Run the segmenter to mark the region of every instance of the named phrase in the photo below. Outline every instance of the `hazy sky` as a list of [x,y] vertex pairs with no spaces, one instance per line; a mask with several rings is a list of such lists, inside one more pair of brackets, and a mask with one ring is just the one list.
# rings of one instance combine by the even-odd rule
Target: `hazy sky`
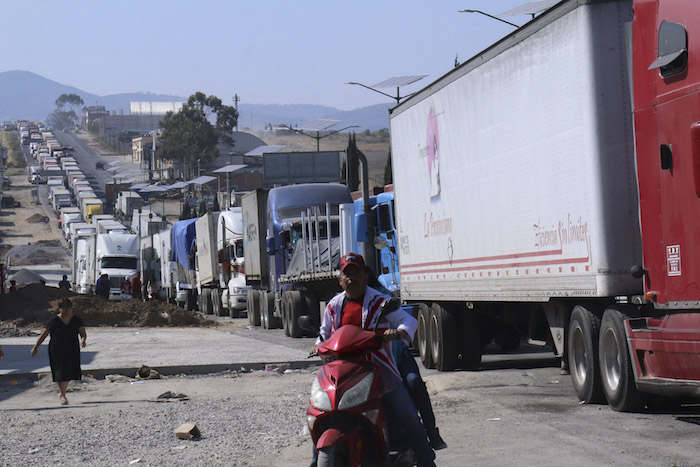
[[[458,9],[477,9],[496,15],[528,0],[309,0],[293,1],[271,0],[156,0],[121,0],[109,2],[92,0],[0,0],[2,19],[0,23],[0,71],[23,70],[99,95],[141,91],[187,97],[196,90],[215,95],[232,105],[232,95],[239,94],[242,103],[261,104],[320,104],[347,110],[392,100],[360,87],[343,84],[351,80],[371,85],[394,76],[425,74],[429,76],[420,82],[402,89],[402,94],[416,91],[451,69],[457,55],[464,61],[513,30],[511,26],[478,14],[458,13]],[[519,25],[529,21],[529,15],[505,18]]]

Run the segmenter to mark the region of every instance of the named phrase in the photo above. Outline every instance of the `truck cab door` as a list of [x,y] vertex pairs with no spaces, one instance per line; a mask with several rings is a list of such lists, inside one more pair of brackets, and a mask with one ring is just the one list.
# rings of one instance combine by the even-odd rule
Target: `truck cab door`
[[[700,17],[700,8],[693,2],[680,2],[687,6],[693,5],[694,13],[671,8],[668,2],[659,6],[656,51],[656,60],[649,65],[649,73],[654,73],[656,94],[653,108],[654,144],[652,140],[647,141],[656,153],[656,170],[658,178],[659,211],[657,221],[660,226],[660,238],[652,244],[645,243],[644,248],[656,248],[658,279],[650,290],[658,291],[657,299],[659,303],[668,303],[676,308],[683,302],[700,299],[700,191],[700,105],[700,93],[691,91],[700,84],[700,62],[693,61],[693,54],[688,54],[689,47],[694,47],[689,43],[688,22]],[[697,51],[700,42],[693,38]]]

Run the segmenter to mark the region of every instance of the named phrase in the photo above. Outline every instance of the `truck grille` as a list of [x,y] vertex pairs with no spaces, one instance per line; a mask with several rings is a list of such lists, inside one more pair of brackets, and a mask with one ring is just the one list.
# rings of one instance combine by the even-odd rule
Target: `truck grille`
[[121,285],[125,278],[124,276],[111,276],[109,277],[110,283],[110,288],[112,288],[121,289]]

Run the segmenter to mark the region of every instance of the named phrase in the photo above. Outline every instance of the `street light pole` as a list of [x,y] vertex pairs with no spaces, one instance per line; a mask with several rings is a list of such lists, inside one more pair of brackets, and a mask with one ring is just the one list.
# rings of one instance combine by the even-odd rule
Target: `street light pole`
[[512,26],[516,28],[519,28],[520,26],[502,19],[496,16],[491,15],[482,11],[478,10],[464,9],[466,10],[458,10],[458,12],[471,13],[478,13],[507,24]]
[[321,136],[319,131],[316,132],[316,136],[309,134],[305,133],[301,130],[289,127],[291,130],[299,134],[310,137],[317,140],[317,151],[320,151],[320,139],[328,137],[347,129],[354,128],[359,128],[359,125],[352,125],[329,133],[325,135]]

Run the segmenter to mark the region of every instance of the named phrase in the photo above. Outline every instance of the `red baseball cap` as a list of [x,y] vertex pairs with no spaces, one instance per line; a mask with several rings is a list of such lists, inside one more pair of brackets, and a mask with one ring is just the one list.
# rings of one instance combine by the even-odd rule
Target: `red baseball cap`
[[361,269],[364,269],[365,265],[362,255],[354,253],[348,253],[342,257],[340,261],[340,271],[343,272],[348,265],[353,265],[357,266]]

